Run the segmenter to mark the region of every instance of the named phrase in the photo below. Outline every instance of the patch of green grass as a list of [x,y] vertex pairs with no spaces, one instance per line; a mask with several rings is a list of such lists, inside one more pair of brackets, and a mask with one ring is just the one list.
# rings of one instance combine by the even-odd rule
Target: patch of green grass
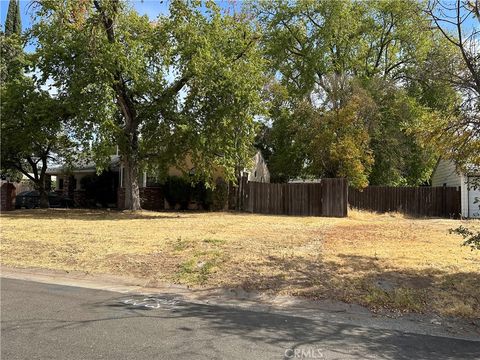
[[366,305],[375,308],[382,308],[407,312],[424,312],[426,304],[425,300],[426,295],[424,290],[420,290],[403,287],[399,287],[392,290],[386,291],[377,287],[372,286],[367,289],[367,294],[362,297]]
[[226,240],[222,239],[214,239],[209,238],[202,240],[206,243],[216,245],[222,245],[226,243]]
[[186,240],[179,237],[176,241],[173,247],[175,251],[182,251],[188,248],[190,245],[189,241]]
[[176,277],[178,281],[193,285],[202,285],[207,282],[211,274],[215,272],[219,264],[223,261],[223,257],[221,251],[204,251],[195,253],[192,258],[180,264]]

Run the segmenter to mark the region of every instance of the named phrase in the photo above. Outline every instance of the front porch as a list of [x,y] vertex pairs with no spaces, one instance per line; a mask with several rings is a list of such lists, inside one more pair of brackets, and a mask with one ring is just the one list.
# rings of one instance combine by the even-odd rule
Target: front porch
[[98,176],[95,171],[74,171],[68,174],[60,173],[56,174],[57,178],[54,191],[73,199],[75,207],[84,208],[117,208],[117,191],[119,183],[119,176],[118,171],[113,171],[109,170],[103,172]]

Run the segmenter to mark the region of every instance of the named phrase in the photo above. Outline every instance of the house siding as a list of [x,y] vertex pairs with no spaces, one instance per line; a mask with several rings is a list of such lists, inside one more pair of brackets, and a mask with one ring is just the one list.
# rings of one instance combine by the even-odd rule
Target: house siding
[[254,159],[254,167],[251,169],[247,171],[248,175],[248,181],[257,182],[264,182],[269,183],[270,181],[270,174],[268,168],[264,159],[260,151],[258,151],[255,156]]
[[458,172],[453,162],[446,160],[440,160],[432,176],[432,186],[436,187],[437,186],[460,187],[461,193],[461,213],[462,217],[469,218],[467,217],[476,218],[480,217],[480,211],[476,211],[476,208],[472,208],[473,202],[476,197],[479,196],[480,191],[470,188],[469,181],[472,177],[465,176],[464,174]]
[[480,182],[480,176],[468,176],[468,184],[466,187],[469,195],[465,195],[465,202],[469,202],[466,205],[467,209],[466,210],[468,213],[468,217],[473,218],[480,218],[480,203],[476,202],[475,203],[476,199],[480,199],[480,189],[475,187],[479,180]]
[[432,186],[435,187],[439,186],[458,187],[462,187],[462,176],[457,171],[454,163],[453,162],[441,159],[438,164],[432,176]]

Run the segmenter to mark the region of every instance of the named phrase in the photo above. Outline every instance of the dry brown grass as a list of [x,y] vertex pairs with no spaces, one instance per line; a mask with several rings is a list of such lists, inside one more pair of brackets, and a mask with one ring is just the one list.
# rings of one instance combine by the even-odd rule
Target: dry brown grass
[[[375,309],[385,308],[397,311],[433,311],[443,314],[480,318],[480,253],[461,246],[461,239],[448,233],[448,229],[459,225],[461,221],[441,219],[412,219],[396,214],[379,215],[365,212],[351,211],[349,218],[296,217],[225,213],[197,213],[149,212],[131,213],[99,210],[27,210],[1,214],[1,264],[18,267],[33,267],[135,276],[149,279],[149,286],[159,282],[175,282],[197,286],[241,287],[275,293],[299,295],[315,298],[330,298],[363,304]],[[480,222],[471,220],[467,226],[479,228]]]

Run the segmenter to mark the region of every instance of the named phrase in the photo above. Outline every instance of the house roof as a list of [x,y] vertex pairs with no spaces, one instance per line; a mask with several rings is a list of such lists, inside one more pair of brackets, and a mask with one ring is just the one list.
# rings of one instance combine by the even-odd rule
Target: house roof
[[[94,161],[82,159],[71,165],[67,165],[53,166],[47,169],[46,173],[50,175],[58,175],[70,173],[92,173],[96,172],[97,167]],[[120,155],[113,155],[109,157],[111,158],[109,167],[111,170],[115,170],[119,169],[120,165]],[[258,150],[254,156],[254,160],[259,160],[262,165],[265,166],[266,171],[268,172],[268,168],[266,164],[262,154],[260,150]],[[255,163],[251,169],[244,169],[245,172],[255,171],[257,164]],[[194,167],[190,171],[194,171]]]
[[[74,164],[70,166],[58,166],[52,167],[47,169],[46,173],[50,175],[56,175],[68,173],[91,173],[96,172],[96,166],[95,162],[83,159],[78,161]],[[120,164],[120,156],[116,155],[112,155],[110,161],[109,167],[113,170],[118,168]]]

